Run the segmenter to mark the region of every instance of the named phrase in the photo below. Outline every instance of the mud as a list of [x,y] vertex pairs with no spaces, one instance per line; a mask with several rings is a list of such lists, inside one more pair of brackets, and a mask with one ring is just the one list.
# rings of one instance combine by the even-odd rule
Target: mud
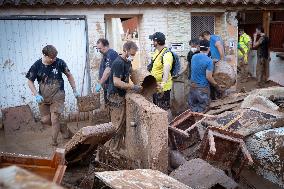
[[234,85],[236,81],[236,74],[232,66],[229,64],[225,62],[219,62],[221,63],[216,63],[215,66],[213,76],[216,82],[220,85],[222,85],[227,89]]
[[80,112],[86,112],[91,111],[97,109],[101,108],[100,107],[100,93],[93,93],[91,94],[86,96],[78,97],[77,100],[77,105]]
[[21,132],[26,131],[37,130],[41,127],[37,127],[36,123],[33,116],[32,112],[29,106],[28,105],[24,105],[22,106],[11,107],[4,109],[2,109],[2,115],[4,130],[6,135],[12,134],[16,132]]
[[113,127],[111,123],[104,123],[106,124],[102,124],[93,126],[89,126],[81,128],[72,138],[65,146],[66,153],[65,158],[67,162],[75,162],[81,160],[83,156],[87,154],[90,150],[92,150],[100,144],[103,144],[111,138],[115,132],[115,128]]
[[[168,125],[167,112],[161,109],[152,103],[145,99],[142,95],[136,94],[128,94],[126,98],[126,124],[126,134],[125,138],[127,151],[123,154],[131,159],[136,159],[141,161],[142,168],[148,168],[155,169],[159,170],[163,172],[167,172],[168,162]],[[135,126],[133,127],[131,123],[134,123]]]
[[193,188],[206,189],[208,189],[217,185],[218,184],[226,188],[228,188],[233,189],[238,187],[237,183],[226,175],[222,170],[214,168],[214,167],[205,161],[200,159],[194,159],[190,161],[188,161],[170,174],[170,176],[187,185]]
[[96,173],[96,176],[109,186],[112,188],[119,188],[138,189],[136,188],[145,189],[155,189],[159,188],[176,189],[191,189],[190,187],[185,185],[170,177],[156,170],[144,169],[138,169],[136,170],[124,170],[120,171],[104,172]]
[[[51,135],[52,131],[51,126],[46,126],[40,130],[16,132],[12,134],[8,135],[5,134],[4,130],[0,130],[0,152],[6,152],[20,154],[37,156],[46,157],[51,157],[54,152],[56,148],[51,145]],[[87,125],[89,123],[83,122],[77,123],[68,123],[68,128],[74,133],[81,128]],[[68,139],[64,139],[60,134],[58,140],[59,145],[56,147],[60,148],[64,148],[65,143],[68,142]],[[35,127],[42,127],[42,125],[37,122]]]

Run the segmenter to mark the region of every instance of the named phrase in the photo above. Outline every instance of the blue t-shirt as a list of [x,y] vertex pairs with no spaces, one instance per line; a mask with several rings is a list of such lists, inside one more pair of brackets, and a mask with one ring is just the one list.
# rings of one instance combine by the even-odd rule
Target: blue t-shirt
[[[104,54],[100,64],[99,73],[99,79],[101,79],[103,75],[104,71],[107,67],[111,68],[112,66],[113,61],[118,57],[118,53],[112,49],[110,49],[105,53],[107,54]],[[105,83],[106,84],[110,83],[109,82],[109,78],[108,78]]]
[[220,60],[221,59],[220,54],[216,46],[215,47],[216,42],[220,41],[222,45],[223,43],[223,42],[221,38],[220,37],[220,36],[215,35],[211,35],[210,38],[210,47],[211,57],[214,61],[214,59]]
[[206,77],[206,71],[212,71],[213,73],[213,69],[214,67],[212,59],[211,59],[205,54],[199,53],[194,55],[193,56],[191,62],[191,81],[198,85],[200,87],[209,87],[209,83]]

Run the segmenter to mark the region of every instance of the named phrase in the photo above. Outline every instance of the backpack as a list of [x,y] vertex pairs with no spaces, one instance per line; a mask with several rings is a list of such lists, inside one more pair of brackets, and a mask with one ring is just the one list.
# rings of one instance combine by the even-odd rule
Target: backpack
[[[163,65],[163,57],[165,53],[170,52],[172,53],[173,58],[173,62],[171,72],[170,70],[172,78],[176,78],[179,77],[181,68],[181,64],[179,56],[174,52],[168,49],[167,49],[163,52],[162,57],[162,61],[161,61]],[[153,64],[155,60],[159,55],[159,53],[155,59],[151,61],[151,63],[147,65],[147,69],[150,73],[151,72],[153,65]]]

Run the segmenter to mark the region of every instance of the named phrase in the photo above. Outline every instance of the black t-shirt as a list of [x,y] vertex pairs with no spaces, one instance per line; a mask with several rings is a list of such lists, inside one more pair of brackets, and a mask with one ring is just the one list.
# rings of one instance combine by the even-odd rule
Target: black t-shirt
[[[70,73],[70,71],[67,66],[65,62],[61,59],[57,58],[56,59],[51,65],[46,65],[42,63],[42,59],[37,60],[31,67],[25,77],[32,81],[35,81],[36,78],[39,84],[40,85],[44,84],[47,85],[52,85],[56,84],[59,85],[60,90],[63,90],[64,92],[64,81],[62,77],[62,73],[66,74]],[[40,93],[41,95],[41,90]]]
[[[105,53],[107,54],[104,54],[100,64],[99,73],[99,79],[101,79],[103,75],[104,71],[107,67],[111,68],[113,61],[118,57],[118,53],[112,49],[110,49]],[[109,79],[107,79],[105,83],[106,84],[110,83],[109,82]]]
[[132,66],[130,61],[125,60],[120,56],[118,56],[114,61],[112,65],[111,72],[109,79],[108,94],[120,94],[118,95],[122,97],[126,95],[126,90],[115,87],[113,81],[113,77],[117,77],[121,79],[121,81],[126,82],[124,83],[129,83],[129,79]]
[[261,36],[259,40],[260,40],[260,44],[258,48],[257,49],[257,56],[260,58],[264,58],[268,59],[269,55],[269,38],[265,35],[263,36]]

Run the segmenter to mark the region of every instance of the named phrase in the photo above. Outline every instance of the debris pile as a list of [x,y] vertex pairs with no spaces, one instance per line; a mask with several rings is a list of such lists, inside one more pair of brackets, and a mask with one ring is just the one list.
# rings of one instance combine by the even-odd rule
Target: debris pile
[[[259,175],[280,187],[284,187],[284,167],[283,163],[284,157],[284,115],[283,111],[284,101],[284,88],[280,87],[256,90],[249,93],[239,93],[211,103],[209,111],[205,114],[192,112],[187,110],[168,123],[167,112],[154,105],[146,99],[149,95],[143,96],[139,94],[127,94],[126,99],[126,122],[125,147],[120,150],[109,149],[105,143],[115,135],[115,130],[111,123],[82,127],[65,146],[65,158],[69,166],[83,162],[88,164],[87,172],[77,182],[76,187],[87,189],[95,188],[169,188],[173,189],[194,188],[210,189],[217,188],[242,188],[242,173],[251,167]],[[136,75],[134,81],[144,85],[154,87],[151,77],[145,73]],[[5,158],[1,157],[0,162],[4,163]],[[57,174],[62,175],[65,170]],[[254,183],[248,183],[253,187]]]

